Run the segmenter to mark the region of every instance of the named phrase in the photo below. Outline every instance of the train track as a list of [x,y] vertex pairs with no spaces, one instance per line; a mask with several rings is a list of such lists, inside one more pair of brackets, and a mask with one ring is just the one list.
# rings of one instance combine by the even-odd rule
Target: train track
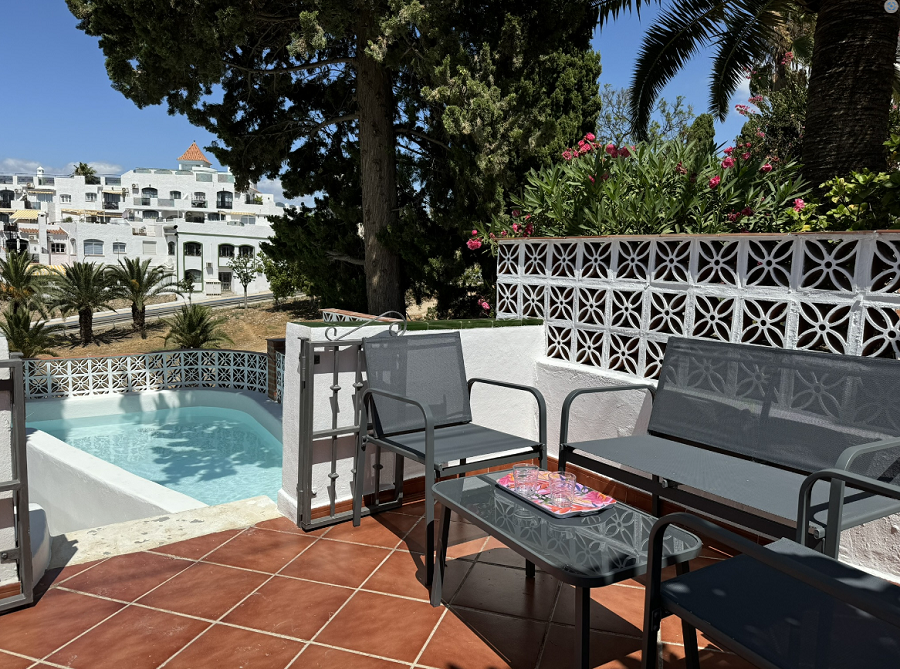
[[[132,318],[130,306],[125,306],[114,312],[94,313],[93,328],[122,324],[132,324]],[[184,303],[180,301],[158,305],[151,305],[147,307],[146,318],[148,322],[170,315],[179,310]],[[195,303],[204,305],[216,309],[236,307],[243,304],[243,295],[216,299],[194,300]],[[64,330],[78,330],[78,316],[73,314],[64,320],[59,318],[53,319],[48,322],[61,325]],[[260,293],[247,296],[248,304],[257,304],[272,301],[273,297],[271,293]]]

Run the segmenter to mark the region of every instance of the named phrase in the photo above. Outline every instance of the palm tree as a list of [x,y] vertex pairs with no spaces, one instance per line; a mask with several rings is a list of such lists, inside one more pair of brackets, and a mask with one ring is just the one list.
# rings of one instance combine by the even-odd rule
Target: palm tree
[[[663,88],[701,47],[713,46],[715,52],[710,92],[710,110],[723,120],[728,113],[732,96],[745,73],[758,62],[766,62],[784,41],[784,26],[789,16],[804,12],[816,14],[803,150],[804,176],[817,185],[832,177],[865,168],[883,171],[886,167],[886,154],[883,143],[887,138],[900,13],[886,13],[883,0],[668,0],[669,8],[647,32],[636,63],[631,90],[630,108],[638,136],[646,132],[654,102]],[[596,0],[601,26],[626,9],[638,11],[649,4],[663,4],[664,0]]]
[[126,258],[119,261],[118,265],[109,267],[109,272],[115,283],[115,288],[118,296],[131,301],[131,309],[134,329],[139,331],[142,339],[146,339],[146,304],[152,298],[180,292],[178,285],[173,282],[173,273],[160,266],[150,267],[150,259],[145,260]]
[[52,348],[56,333],[61,329],[61,325],[50,325],[43,321],[32,321],[32,315],[27,309],[13,309],[6,313],[0,323],[0,331],[5,336],[12,351],[20,351],[24,358],[34,358],[41,354],[56,355]]
[[86,262],[76,262],[55,277],[50,292],[51,305],[66,315],[73,312],[78,312],[80,341],[83,347],[93,342],[93,332],[92,328],[94,311],[101,308],[114,309],[109,302],[116,297],[115,286],[107,267],[101,264]]
[[87,178],[96,176],[96,170],[88,164],[83,162],[79,162],[74,169],[73,176],[83,176]]
[[163,339],[167,345],[169,340],[173,340],[177,348],[197,349],[202,348],[219,348],[220,344],[233,342],[221,326],[227,319],[223,317],[214,317],[210,308],[203,305],[183,305],[171,320],[164,321],[170,329]]
[[0,299],[10,303],[12,311],[26,311],[37,310],[46,316],[44,304],[44,295],[48,282],[46,277],[42,275],[40,265],[32,262],[27,252],[10,251],[5,259],[0,259]]

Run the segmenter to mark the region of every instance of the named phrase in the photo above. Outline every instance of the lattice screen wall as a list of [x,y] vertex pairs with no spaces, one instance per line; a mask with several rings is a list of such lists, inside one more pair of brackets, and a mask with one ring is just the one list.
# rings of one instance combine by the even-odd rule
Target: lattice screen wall
[[504,242],[499,246],[497,308],[498,318],[545,318],[548,356],[651,378],[657,377],[668,336],[679,335],[798,349],[815,349],[847,354],[899,358],[900,350],[900,232],[827,234],[564,238]]

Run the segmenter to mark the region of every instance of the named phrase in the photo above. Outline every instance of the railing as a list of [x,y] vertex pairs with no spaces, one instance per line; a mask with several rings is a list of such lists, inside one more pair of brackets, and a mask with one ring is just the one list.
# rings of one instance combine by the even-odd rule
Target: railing
[[105,177],[104,180],[105,185],[110,186],[121,186],[121,177]]
[[275,353],[275,370],[276,374],[275,399],[276,402],[281,403],[283,399],[284,385],[285,357],[284,353],[277,351]]
[[147,197],[137,197],[132,199],[135,206],[151,206],[151,198]]
[[232,209],[233,206],[232,201],[226,200],[217,200],[216,207],[220,209]]
[[16,176],[16,183],[22,185],[26,185],[34,182],[34,177],[30,176]]
[[0,175],[0,184],[13,184],[13,176],[9,175]]
[[266,393],[268,385],[267,357],[265,353],[223,350],[179,350],[124,356],[63,359],[30,359],[25,361],[25,389],[27,399],[42,399],[191,388],[225,388]]
[[119,202],[103,201],[103,210],[119,210]]
[[229,174],[225,174],[219,173],[217,176],[217,181],[221,183],[234,183],[235,180],[233,175]]
[[669,336],[698,337],[784,348],[820,350],[843,354],[900,358],[900,234],[891,232],[823,234],[620,237],[514,241],[499,244],[496,307],[499,318],[543,317],[547,326],[547,356],[649,378],[657,377]]
[[157,200],[157,206],[164,208],[175,208],[175,199],[163,199],[161,198]]
[[44,186],[55,186],[55,177],[40,177],[38,181],[39,185]]
[[213,175],[206,173],[198,173],[194,176],[197,182],[213,182]]
[[192,199],[191,202],[191,207],[194,208],[206,208],[207,206],[207,201],[205,200],[196,200]]

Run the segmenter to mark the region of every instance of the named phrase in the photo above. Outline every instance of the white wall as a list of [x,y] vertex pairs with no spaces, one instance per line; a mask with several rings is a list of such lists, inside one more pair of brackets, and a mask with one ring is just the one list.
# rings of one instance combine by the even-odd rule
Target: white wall
[[[543,351],[543,328],[538,326],[460,330],[467,375],[471,377],[484,377],[534,386],[535,370],[533,362]],[[299,434],[299,377],[298,372],[300,337],[312,337],[314,341],[325,341],[325,328],[310,328],[294,323],[287,325],[286,342],[284,406],[284,443],[283,486],[278,496],[279,509],[288,517],[296,518],[296,496]],[[475,386],[472,396],[473,419],[475,423],[530,438],[536,438],[538,426],[536,405],[530,394],[488,386]],[[331,429],[331,403],[332,361],[330,356],[322,355],[315,369],[314,430]],[[324,439],[314,445],[313,489],[318,492],[313,507],[328,505],[331,439]],[[340,360],[339,384],[344,389],[339,396],[339,426],[353,423],[352,386],[354,379],[355,361],[349,351]],[[355,444],[349,437],[338,441],[337,501],[350,499]],[[393,457],[384,457],[381,480],[383,489],[391,488],[393,477]],[[371,336],[386,329],[383,325],[365,328],[353,334],[352,338]],[[407,462],[404,472],[406,479],[423,475],[422,467]],[[374,483],[369,475],[371,468],[367,467],[366,492],[372,492]],[[415,336],[426,333],[411,332],[403,336]],[[340,328],[340,334],[352,328]]]
[[207,505],[190,497],[138,476],[69,445],[46,433],[29,429],[27,437],[28,460],[31,499],[46,510],[50,533],[54,535],[121,522],[203,507]]
[[[12,419],[10,398],[8,393],[4,392],[0,394],[0,481],[6,481],[12,479],[12,435],[11,431]],[[6,548],[13,547],[15,542],[14,517],[14,507],[11,493],[0,493],[0,548]],[[16,581],[17,577],[16,563],[0,564],[0,585]],[[0,336],[0,361],[9,359],[8,341]],[[8,370],[0,370],[0,378],[7,379],[10,374]]]

